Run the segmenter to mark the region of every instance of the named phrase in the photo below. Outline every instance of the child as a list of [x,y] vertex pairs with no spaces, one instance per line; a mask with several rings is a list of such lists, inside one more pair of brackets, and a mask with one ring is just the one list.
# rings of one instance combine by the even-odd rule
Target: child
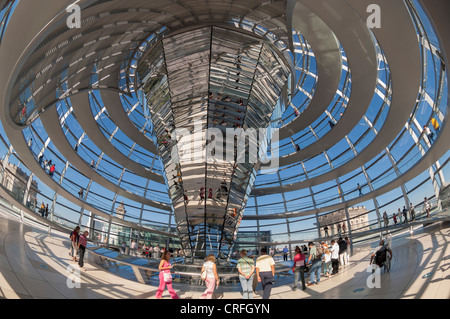
[[324,250],[323,258],[324,266],[324,276],[327,276],[329,279],[331,276],[331,269],[332,271],[331,264],[331,253],[329,249],[327,248],[325,249]]

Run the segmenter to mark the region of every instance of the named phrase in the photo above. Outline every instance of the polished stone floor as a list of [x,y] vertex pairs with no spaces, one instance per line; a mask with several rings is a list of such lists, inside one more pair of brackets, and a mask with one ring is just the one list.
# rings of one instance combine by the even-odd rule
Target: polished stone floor
[[[0,212],[0,298],[15,299],[35,298],[56,299],[154,299],[157,287],[153,285],[146,285],[114,275],[91,263],[86,264],[86,271],[80,272],[80,286],[75,286],[71,271],[78,266],[70,260],[67,249],[69,242],[67,235],[53,231],[50,235],[46,230],[27,222],[21,223],[18,218],[6,212]],[[367,270],[371,253],[375,246],[371,245],[355,246],[350,261],[350,265],[342,268],[339,274],[329,279],[323,277],[319,285],[309,287],[304,291],[300,290],[292,291],[293,277],[286,277],[276,283],[272,291],[271,299],[300,299],[304,298],[325,299],[343,298],[348,299],[399,299],[403,298],[450,299],[450,250],[449,246],[450,228],[447,222],[417,228],[412,235],[407,232],[393,239],[392,244],[394,254],[391,273],[381,273],[379,288],[369,288],[368,282],[370,274]],[[198,299],[203,290],[196,287],[174,283],[175,290],[182,299]],[[219,287],[214,294],[215,299],[241,299],[241,294],[238,289],[227,289]],[[261,286],[258,284],[254,298],[261,299]],[[163,295],[163,299],[170,299],[167,288]]]

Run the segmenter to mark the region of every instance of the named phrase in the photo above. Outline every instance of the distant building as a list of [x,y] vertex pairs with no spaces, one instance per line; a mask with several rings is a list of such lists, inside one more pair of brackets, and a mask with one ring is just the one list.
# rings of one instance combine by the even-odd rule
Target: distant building
[[[34,209],[35,201],[38,191],[38,184],[34,179],[31,183],[29,192],[26,195],[27,186],[29,178],[29,175],[20,168],[12,164],[8,163],[4,163],[0,161],[0,165],[1,165],[4,171],[3,177],[0,181],[1,185],[10,192],[10,195],[14,197],[18,201],[26,205],[32,209]],[[27,196],[26,201],[24,201],[24,196]]]
[[[325,236],[325,226],[328,226],[328,232],[330,236],[338,235],[339,231],[339,225],[341,228],[341,234],[348,233],[348,227],[346,213],[344,209],[319,216],[318,219],[320,227],[320,232],[321,236]],[[366,207],[360,206],[362,207],[356,206],[358,207],[351,207],[347,208],[350,220],[350,224],[352,231],[357,231],[357,232],[369,230],[369,223],[367,211]],[[343,225],[345,225],[345,230],[343,226]]]

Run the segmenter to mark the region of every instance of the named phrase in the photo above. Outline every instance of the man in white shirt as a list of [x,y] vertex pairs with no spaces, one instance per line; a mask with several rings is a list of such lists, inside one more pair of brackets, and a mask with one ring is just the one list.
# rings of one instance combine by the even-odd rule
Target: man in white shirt
[[154,249],[153,252],[154,250],[154,257],[155,259],[159,259],[159,255],[160,249],[158,244]]
[[273,258],[267,254],[267,249],[262,247],[261,251],[261,255],[256,261],[256,274],[259,282],[261,282],[263,289],[263,299],[269,299],[272,287],[274,281],[275,267],[274,268],[275,263]]
[[336,240],[332,240],[331,243],[331,255],[332,271],[332,275],[334,275],[338,273],[339,267],[339,245],[334,241]]
[[132,243],[131,242],[130,251],[131,249],[130,254],[136,255],[136,243],[134,239]]

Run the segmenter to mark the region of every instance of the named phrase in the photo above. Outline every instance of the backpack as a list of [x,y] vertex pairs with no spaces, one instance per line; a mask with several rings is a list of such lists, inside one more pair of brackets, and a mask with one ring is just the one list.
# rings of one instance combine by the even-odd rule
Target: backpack
[[381,265],[385,262],[387,257],[386,250],[387,249],[381,249],[376,252],[375,261],[376,264],[381,267]]
[[323,250],[321,246],[316,246],[316,257],[315,255],[316,259],[315,257],[316,261],[317,259],[321,259],[323,255]]

